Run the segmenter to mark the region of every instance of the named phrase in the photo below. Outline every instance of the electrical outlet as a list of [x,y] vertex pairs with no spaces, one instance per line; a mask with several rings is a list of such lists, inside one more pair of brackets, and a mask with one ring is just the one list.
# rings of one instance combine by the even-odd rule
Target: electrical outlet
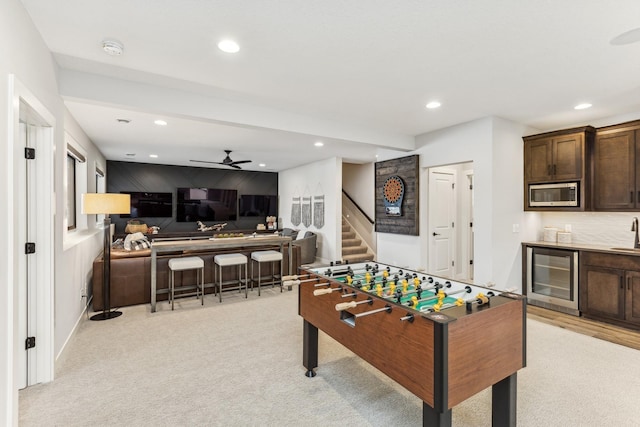
[[565,224],[565,232],[571,232],[572,230],[572,225],[570,224]]
[[515,233],[519,233],[520,229],[520,225],[518,224],[513,224],[512,227],[512,232]]

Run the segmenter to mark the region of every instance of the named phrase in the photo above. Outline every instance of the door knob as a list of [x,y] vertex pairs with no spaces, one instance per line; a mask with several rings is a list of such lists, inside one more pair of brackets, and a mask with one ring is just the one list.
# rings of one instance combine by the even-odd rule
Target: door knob
[[433,232],[433,236],[437,236],[441,234],[439,233]]

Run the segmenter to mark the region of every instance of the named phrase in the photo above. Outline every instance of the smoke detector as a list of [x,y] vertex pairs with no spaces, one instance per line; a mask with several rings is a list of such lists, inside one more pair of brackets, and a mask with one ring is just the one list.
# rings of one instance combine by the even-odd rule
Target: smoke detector
[[112,56],[119,56],[123,54],[123,51],[124,47],[122,43],[114,40],[104,40],[102,43],[102,47],[104,51],[108,54]]

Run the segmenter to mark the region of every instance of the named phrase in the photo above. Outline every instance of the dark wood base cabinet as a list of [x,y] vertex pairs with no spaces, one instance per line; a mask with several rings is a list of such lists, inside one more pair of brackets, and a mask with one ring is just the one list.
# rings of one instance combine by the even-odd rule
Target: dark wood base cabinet
[[585,317],[606,321],[637,329],[640,329],[640,256],[630,256],[607,254],[584,251],[581,258],[580,285],[580,310]]

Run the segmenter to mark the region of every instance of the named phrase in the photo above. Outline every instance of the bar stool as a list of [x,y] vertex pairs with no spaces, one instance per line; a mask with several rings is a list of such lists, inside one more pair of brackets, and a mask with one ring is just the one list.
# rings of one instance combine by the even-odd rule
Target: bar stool
[[196,297],[199,298],[199,292],[202,291],[202,306],[204,303],[204,261],[201,257],[193,256],[191,257],[173,258],[168,261],[168,266],[171,272],[169,283],[169,290],[170,294],[169,296],[171,303],[171,309],[174,310],[175,288],[175,271],[196,270]]
[[219,293],[219,301],[222,302],[222,268],[228,266],[238,266],[238,290],[241,291],[242,287],[242,271],[241,266],[244,265],[245,291],[245,298],[247,298],[247,257],[242,254],[232,253],[234,254],[222,254],[214,256],[214,283],[216,283],[216,276],[218,276],[218,281],[217,290]]
[[[257,280],[258,284],[258,294],[260,297],[261,281],[261,264],[267,262],[273,263],[280,262],[280,279],[282,276],[282,266],[283,256],[281,252],[270,250],[264,251],[256,251],[251,253],[251,278],[252,288],[253,290],[254,274],[254,262],[258,262],[258,276]],[[272,288],[276,281],[275,264],[272,264],[271,276],[270,276]],[[280,280],[280,289],[282,293],[282,280]]]

